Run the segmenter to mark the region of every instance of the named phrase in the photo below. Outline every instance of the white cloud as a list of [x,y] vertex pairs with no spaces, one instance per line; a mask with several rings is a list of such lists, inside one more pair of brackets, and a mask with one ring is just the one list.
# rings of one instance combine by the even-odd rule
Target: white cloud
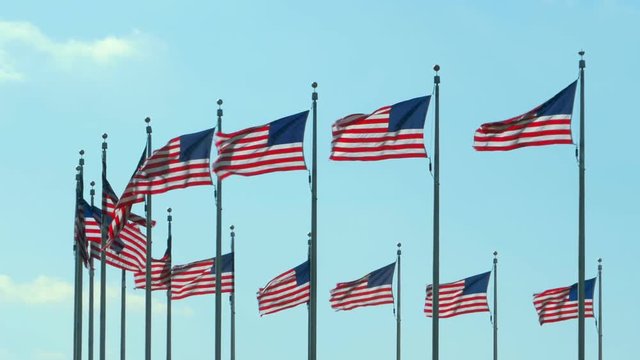
[[45,276],[39,276],[34,281],[21,284],[17,284],[7,275],[0,274],[0,302],[36,304],[62,303],[71,299],[73,294],[73,287],[67,282],[57,279]]
[[33,359],[36,360],[64,360],[68,358],[65,353],[51,351],[39,350],[35,350],[33,353]]
[[[14,282],[9,275],[0,274],[0,303],[37,304],[71,304],[73,300],[73,284],[65,281],[45,276],[39,276],[35,280],[21,284]],[[128,311],[144,312],[145,306],[145,298],[143,290],[138,290],[134,292],[128,291],[126,297]],[[119,307],[121,297],[120,286],[109,284],[106,287],[106,300],[110,307]],[[152,311],[154,315],[164,315],[166,311],[166,305],[165,301],[152,298]],[[180,306],[174,312],[182,317],[191,317],[194,313],[193,309],[186,306]],[[100,287],[98,282],[94,287],[94,295],[95,307],[99,303],[100,295]],[[85,283],[83,295],[83,307],[87,307],[89,294],[87,284]]]
[[119,62],[125,59],[136,57],[144,53],[143,48],[148,47],[149,38],[136,29],[128,35],[120,37],[114,36],[107,36],[103,38],[92,40],[67,39],[62,41],[55,40],[46,35],[36,26],[28,22],[0,21],[0,81],[14,80],[20,80],[24,78],[20,71],[16,71],[9,61],[25,51],[38,53],[41,58],[52,61],[59,66],[70,71],[78,65],[98,67],[108,66]]

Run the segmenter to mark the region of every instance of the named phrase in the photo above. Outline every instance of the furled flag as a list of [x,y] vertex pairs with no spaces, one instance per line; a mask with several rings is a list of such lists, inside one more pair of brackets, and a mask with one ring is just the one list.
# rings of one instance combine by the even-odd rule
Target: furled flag
[[[134,272],[141,271],[145,268],[146,262],[146,236],[141,232],[136,224],[129,222],[119,234],[118,240],[111,245],[104,248],[106,264],[121,269]],[[101,219],[101,210],[94,206],[91,212],[86,212],[87,216],[86,226],[87,230],[87,235],[89,235],[89,227],[100,229]],[[101,236],[92,236],[88,238],[91,241],[90,246],[92,258],[101,261]],[[106,220],[109,221],[109,216]]]
[[[452,283],[440,284],[439,291],[439,318],[447,318],[468,313],[485,312],[489,311],[487,300],[487,288],[491,272],[487,272],[481,274],[469,277]],[[433,317],[433,296],[432,285],[428,285],[424,311],[427,317]]]
[[85,215],[85,209],[89,206],[82,197],[82,187],[80,185],[76,195],[74,225],[74,239],[76,250],[78,253],[85,266],[89,266],[89,253],[86,234]]
[[[174,266],[172,270],[171,283],[171,296],[172,300],[177,300],[196,295],[212,294],[216,292],[215,258],[197,261],[184,265]],[[232,252],[221,256],[222,268],[222,278],[221,280],[222,286],[221,293],[231,293],[234,285],[234,257]]]
[[278,276],[269,282],[264,288],[260,288],[257,295],[259,310],[261,316],[294,307],[300,304],[307,303],[310,297],[310,274],[309,261],[305,261],[304,263]]
[[374,271],[355,281],[339,283],[336,286],[331,292],[331,307],[336,310],[351,310],[358,307],[382,305],[385,304],[393,304],[394,300],[392,290],[392,283],[395,267],[395,262],[391,264]]
[[121,229],[121,224],[127,212],[133,204],[144,201],[143,195],[164,193],[171,190],[202,185],[212,185],[211,175],[209,169],[209,162],[213,132],[213,128],[196,133],[183,135],[170,140],[168,144],[157,150],[148,158],[144,162],[134,174],[116,206],[116,213],[109,227],[109,239],[117,238],[117,231]]
[[[170,249],[167,249],[164,255],[161,259],[152,259],[151,264],[151,291],[160,290],[169,290],[171,274],[171,268]],[[146,270],[144,267],[141,271],[137,271],[134,275],[135,288],[140,289],[144,289],[146,284]]]
[[528,146],[537,146],[557,144],[572,144],[571,125],[571,119],[577,82],[576,80],[549,100],[530,111],[517,117],[502,121],[482,124],[476,131],[474,137],[474,148],[478,151],[506,151]]
[[218,157],[213,166],[213,170],[220,179],[233,175],[252,176],[279,171],[306,170],[303,152],[303,142],[305,126],[309,110],[283,118],[261,126],[257,126],[232,133],[217,132],[216,145],[218,149]]
[[[533,303],[538,315],[540,324],[556,322],[571,319],[578,318],[578,283],[571,286],[552,289],[544,291],[533,295]],[[593,317],[593,298],[596,278],[585,280],[585,317]]]
[[431,96],[416,98],[380,108],[371,114],[353,114],[338,120],[332,125],[333,138],[330,159],[338,161],[373,161],[400,158],[422,158],[427,156],[424,144],[424,124]]

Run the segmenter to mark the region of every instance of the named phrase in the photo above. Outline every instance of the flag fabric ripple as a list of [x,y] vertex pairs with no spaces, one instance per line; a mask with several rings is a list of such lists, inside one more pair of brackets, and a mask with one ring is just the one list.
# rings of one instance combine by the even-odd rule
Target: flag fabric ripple
[[[481,273],[452,283],[440,284],[439,291],[439,318],[447,318],[464,314],[489,311],[487,300],[487,288],[491,272]],[[433,317],[433,296],[432,285],[427,285],[427,291],[424,312],[427,317]]]
[[[566,320],[578,318],[578,283],[571,286],[552,289],[544,291],[533,295],[533,303],[538,315],[540,325]],[[585,281],[585,317],[594,317],[593,308],[593,300],[596,277]]]
[[353,114],[338,120],[333,124],[332,129],[333,136],[330,159],[337,161],[374,161],[401,158],[423,158],[427,156],[424,143],[424,124],[431,96],[416,98],[381,108],[370,114]]
[[393,304],[394,300],[392,290],[392,282],[396,263],[395,262],[370,273],[359,279],[354,281],[338,283],[335,288],[331,291],[330,303],[332,308],[336,310],[351,310],[358,307],[382,305],[385,304]]
[[[212,294],[216,292],[215,258],[211,258],[194,262],[184,265],[173,266],[171,280],[171,296],[172,300],[178,300],[197,295]],[[221,293],[231,293],[234,285],[234,260],[233,253],[229,253],[222,256],[221,260],[222,264],[222,286]]]
[[575,81],[543,104],[524,114],[502,121],[482,124],[476,131],[474,137],[474,149],[478,151],[507,151],[523,147],[559,144],[572,144],[571,120],[577,81]]
[[310,294],[310,274],[309,261],[306,261],[298,266],[281,274],[269,282],[264,288],[260,288],[257,294],[260,315],[262,316],[297,306],[297,305],[309,302]]

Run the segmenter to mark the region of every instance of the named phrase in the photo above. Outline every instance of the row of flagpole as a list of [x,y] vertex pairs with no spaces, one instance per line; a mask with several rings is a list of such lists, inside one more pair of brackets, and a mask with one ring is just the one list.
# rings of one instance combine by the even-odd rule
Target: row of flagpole
[[[578,250],[578,360],[584,360],[585,272],[585,162],[584,117],[584,73],[585,63],[582,50],[579,64],[580,74],[580,133],[579,154],[579,215]],[[311,195],[310,281],[308,359],[316,360],[317,296],[317,136],[317,84],[313,83],[312,103],[313,109]],[[435,116],[433,163],[434,167],[433,240],[433,309],[432,332],[432,360],[439,360],[439,254],[440,250],[439,227],[439,106],[440,66],[434,66]],[[148,193],[145,197],[145,211],[147,223],[147,246],[145,286],[145,359],[151,360],[151,306],[152,196]],[[79,250],[76,246],[76,268],[75,275],[76,281],[74,303],[74,359],[81,359],[82,341],[81,327],[82,319],[82,265]],[[105,341],[104,337],[106,325],[105,292],[106,279],[105,274],[106,256],[103,250],[101,257],[100,332],[100,360],[105,360]],[[216,280],[215,359],[221,360],[221,323],[221,266],[216,266]],[[222,184],[218,176],[215,190],[216,212],[216,264],[221,262]],[[146,118],[147,139],[146,156],[151,157],[152,150],[150,118]],[[102,154],[103,169],[102,170],[103,184],[106,177],[106,144],[107,134],[103,135]],[[77,178],[77,192],[81,193],[83,188],[82,182],[84,161],[81,157]],[[497,359],[497,310],[494,314],[494,359]],[[107,234],[106,218],[103,211],[102,218],[102,246],[106,246]],[[126,299],[124,295],[125,281],[123,271],[122,284],[122,308],[121,321],[124,323]],[[217,129],[221,132],[222,118],[222,100],[218,100],[218,118]],[[124,359],[125,349],[124,325],[121,325],[121,358]],[[401,317],[398,310],[398,331]],[[398,346],[398,359],[400,354]]]

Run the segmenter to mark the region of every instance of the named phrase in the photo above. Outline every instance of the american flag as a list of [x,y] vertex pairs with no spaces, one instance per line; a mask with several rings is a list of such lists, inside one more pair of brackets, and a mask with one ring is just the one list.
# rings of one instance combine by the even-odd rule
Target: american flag
[[309,111],[306,111],[277,120],[262,126],[253,127],[232,133],[225,133],[217,132],[216,145],[218,149],[218,157],[214,164],[213,169],[217,176],[221,179],[234,175],[251,176],[279,171],[306,170],[303,152],[303,140],[306,121]]
[[424,96],[401,102],[394,105],[383,107],[370,114],[356,114],[350,115],[336,121],[332,126],[333,139],[330,159],[338,161],[373,161],[400,158],[422,158],[427,156],[424,144],[424,124],[431,96]]
[[[172,270],[171,283],[171,296],[172,300],[177,300],[196,295],[212,294],[216,292],[215,258],[197,261],[184,265],[174,266]],[[234,285],[234,260],[233,253],[229,253],[221,256],[222,268],[222,278],[221,280],[222,286],[221,293],[231,293]]]
[[571,119],[577,82],[576,80],[545,103],[522,115],[503,121],[482,124],[476,131],[474,137],[474,148],[478,151],[506,151],[529,146],[539,146],[557,144],[572,144],[571,125]]
[[77,190],[75,207],[74,228],[74,240],[77,252],[85,266],[89,266],[89,259],[88,246],[86,234],[85,209],[89,206],[82,197],[82,185],[81,182]]
[[[164,255],[161,259],[151,259],[151,291],[160,290],[165,290],[169,289],[171,276],[171,268],[170,249],[167,249]],[[134,278],[135,288],[141,289],[145,289],[146,281],[146,270],[144,267],[143,270],[134,273]]]
[[144,201],[144,195],[151,194],[160,194],[171,190],[202,185],[212,185],[209,163],[213,129],[210,129],[196,133],[183,135],[170,140],[168,144],[157,150],[148,158],[143,163],[134,174],[117,204],[114,217],[109,227],[109,239],[114,239],[122,226],[123,221],[127,219],[132,205]]
[[[491,272],[487,272],[481,274],[469,277],[452,283],[440,284],[439,291],[439,318],[447,318],[459,315],[478,312],[489,312],[487,300],[487,288]],[[433,317],[433,296],[432,285],[428,285],[424,311],[427,317]]]
[[382,305],[385,304],[393,304],[394,300],[392,290],[392,283],[395,267],[395,262],[391,264],[374,271],[355,281],[339,283],[336,286],[331,292],[330,302],[333,309],[338,310],[351,310],[358,307]]
[[[129,222],[119,234],[118,241],[114,242],[112,246],[108,246],[104,248],[106,264],[121,269],[134,272],[141,271],[145,268],[146,262],[146,236],[141,232],[136,224]],[[100,228],[101,216],[101,211],[97,207],[93,207],[92,211],[86,214],[92,214],[91,218],[87,217],[88,220],[86,224],[87,234],[89,234],[90,229]],[[89,238],[91,241],[91,255],[93,259],[101,261],[101,237],[93,235]],[[90,231],[94,233],[95,229]],[[109,216],[106,220],[109,221]]]
[[89,244],[100,244],[102,239],[101,236],[101,231],[100,222],[95,219],[100,219],[100,209],[94,206],[93,207],[84,200],[83,199],[84,215],[85,237]]
[[264,288],[260,288],[257,295],[259,310],[261,316],[294,307],[300,304],[307,303],[310,297],[310,274],[309,261],[305,261],[304,263],[278,276],[269,282]]
[[[571,286],[552,289],[544,291],[533,295],[533,303],[538,315],[540,324],[549,323],[578,318],[578,283]],[[596,278],[585,280],[585,317],[593,317],[593,298]]]

